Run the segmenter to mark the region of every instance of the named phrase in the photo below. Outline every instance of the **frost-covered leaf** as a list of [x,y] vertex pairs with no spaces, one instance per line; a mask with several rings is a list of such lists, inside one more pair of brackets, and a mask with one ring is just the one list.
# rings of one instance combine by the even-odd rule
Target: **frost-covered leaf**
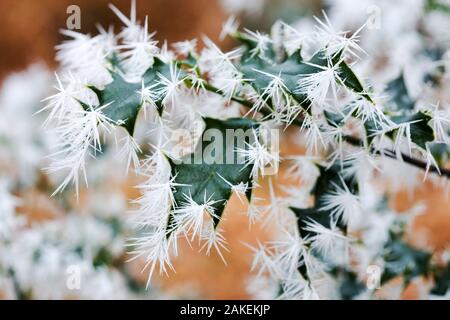
[[444,166],[447,164],[450,158],[450,146],[445,143],[433,142],[427,144],[428,148],[430,151],[432,155],[439,165]]
[[[304,229],[307,227],[307,223],[313,221],[318,223],[322,225],[327,228],[330,228],[331,224],[331,216],[330,212],[321,210],[317,207],[312,208],[304,209],[292,208],[291,209],[295,214],[297,218],[299,230],[303,239],[309,236],[313,236],[312,233]],[[340,227],[344,227],[342,224]]]
[[352,108],[348,105],[338,112],[324,111],[324,115],[329,125],[336,126],[340,127],[344,125],[347,118],[352,110]]
[[433,87],[439,87],[442,77],[446,73],[446,68],[445,64],[438,63],[444,59],[445,59],[445,55],[446,51],[442,48],[438,47],[431,48],[425,48],[422,54],[428,59],[434,62],[435,66],[424,75],[423,81],[427,84]]
[[[434,131],[429,124],[431,116],[420,111],[414,114],[404,115],[399,115],[391,116],[390,118],[392,122],[398,125],[411,123],[409,124],[409,128],[410,127],[411,141],[412,142],[426,151],[426,144],[432,142],[435,138]],[[364,123],[364,126],[366,134],[366,138],[369,145],[371,144],[376,135],[379,135],[382,128],[370,119]],[[387,136],[394,140],[395,134],[399,131],[398,127],[389,131],[385,132]]]
[[[324,167],[320,167],[320,175],[312,192],[314,196],[314,205],[312,208],[302,209],[290,207],[291,209],[297,217],[298,230],[303,239],[310,238],[316,235],[307,229],[308,223],[314,222],[319,224],[330,230],[332,226],[332,214],[331,210],[323,210],[324,196],[333,191],[336,185],[342,185],[343,181],[352,193],[357,194],[359,189],[357,184],[351,176],[345,179],[340,174],[342,169],[341,164],[337,163],[328,169]],[[347,226],[341,218],[337,221],[335,221],[337,227],[345,234],[347,231]],[[303,277],[308,278],[308,272],[305,265],[301,265],[298,270]]]
[[[303,94],[298,93],[298,89],[301,82],[302,77],[322,71],[321,67],[329,67],[329,60],[322,51],[317,52],[310,60],[306,62],[302,59],[300,50],[293,54],[285,61],[280,64],[274,62],[257,56],[251,57],[243,60],[240,69],[243,74],[245,79],[251,79],[250,83],[257,93],[261,95],[268,86],[271,80],[266,74],[281,77],[285,85],[289,90],[289,94],[293,96],[302,107],[306,110],[310,104],[308,97]],[[339,76],[345,86],[371,101],[370,97],[366,92],[360,81],[348,65],[337,55],[332,61],[333,65],[339,63]]]
[[406,123],[411,122],[410,128],[411,136],[411,141],[420,147],[426,150],[426,144],[434,140],[434,132],[432,128],[428,124],[431,119],[431,116],[422,112],[418,112],[412,115],[400,116],[395,116],[391,117],[391,120],[398,124]]
[[141,88],[141,84],[129,83],[123,77],[117,73],[112,74],[113,81],[101,91],[96,91],[101,105],[110,104],[107,108],[104,109],[104,114],[115,123],[126,128],[130,135],[133,135],[135,123],[141,106],[141,98],[138,92]]
[[[179,164],[172,163],[172,174],[175,178],[175,183],[183,185],[175,187],[175,200],[178,205],[184,201],[184,195],[191,196],[194,201],[200,205],[204,204],[206,198],[208,200],[216,201],[213,206],[215,210],[214,214],[220,218],[232,193],[232,188],[227,182],[233,185],[246,184],[251,187],[252,181],[252,167],[244,164],[239,159],[236,149],[241,142],[234,138],[234,133],[237,134],[238,130],[242,133],[250,132],[254,129],[258,129],[258,123],[252,120],[246,119],[231,119],[224,121],[209,118],[205,118],[206,127],[201,139],[204,142],[199,144],[194,154],[188,156]],[[247,194],[249,200],[251,197],[251,189],[249,188]],[[214,138],[204,135],[214,133]],[[217,226],[219,219],[215,217],[214,221]],[[224,141],[219,141],[221,137],[225,137]],[[247,138],[251,139],[250,134]]]
[[373,102],[372,99],[366,90],[357,76],[346,62],[342,61],[339,65],[339,75],[342,80],[343,80],[343,84],[348,88],[352,90],[356,93],[359,94],[366,99],[371,102]]
[[321,174],[317,181],[313,191],[316,201],[316,206],[322,206],[323,196],[333,190],[333,186],[337,185],[340,186],[344,182],[349,189],[352,194],[358,194],[359,190],[359,186],[353,176],[349,175],[343,177],[343,171],[346,167],[346,164],[341,164],[340,162],[336,162],[331,168],[320,167]]
[[330,273],[333,277],[337,279],[340,284],[339,287],[339,292],[343,300],[351,300],[353,299],[363,292],[366,288],[365,284],[359,280],[357,276],[353,271],[341,267],[337,267],[332,269]]
[[388,96],[390,101],[393,105],[397,111],[408,112],[413,111],[415,106],[415,101],[410,97],[405,81],[403,72],[400,76],[388,83],[386,90]]
[[[137,117],[142,106],[141,95],[142,83],[133,83],[127,82],[118,72],[112,72],[113,81],[102,90],[95,90],[99,98],[100,105],[111,104],[104,111],[106,116],[117,124],[126,128],[130,135],[134,135],[134,129]],[[155,57],[153,66],[146,71],[143,77],[145,87],[152,87],[152,90],[156,91],[162,87],[160,80],[160,75],[170,79],[170,65],[163,62]],[[165,97],[160,97],[155,102],[158,108],[160,115],[163,107],[162,102]]]
[[381,284],[384,284],[390,280],[400,276],[404,276],[404,281],[407,285],[412,279],[422,275],[427,275],[430,270],[430,262],[431,254],[429,253],[412,247],[406,243],[395,234],[391,233],[389,239],[384,248],[384,252],[383,256],[385,263],[385,268],[381,277]]
[[448,265],[444,267],[437,268],[433,274],[434,286],[431,291],[432,294],[441,296],[445,295],[448,291],[450,287],[450,263],[448,263]]
[[[335,186],[342,186],[343,181],[349,189],[351,193],[356,195],[358,192],[358,185],[353,177],[348,177],[344,179],[342,175],[342,169],[341,164],[337,163],[330,168],[320,167],[320,175],[312,192],[314,196],[314,207],[306,209],[291,208],[297,217],[299,230],[302,237],[313,236],[309,231],[305,230],[307,223],[312,220],[330,229],[332,219],[331,210],[323,210],[324,204],[324,196],[333,191],[334,191]],[[346,232],[346,225],[340,218],[336,225],[343,231]]]
[[450,5],[444,1],[442,0],[426,0],[425,5],[425,9],[428,11],[437,11],[442,12],[448,14],[450,14]]

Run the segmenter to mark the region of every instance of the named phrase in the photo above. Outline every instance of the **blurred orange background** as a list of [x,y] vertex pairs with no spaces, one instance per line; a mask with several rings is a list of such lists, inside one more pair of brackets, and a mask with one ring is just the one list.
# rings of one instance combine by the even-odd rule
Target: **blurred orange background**
[[[95,32],[97,22],[104,26],[115,25],[116,31],[120,26],[120,22],[107,7],[110,0],[18,0],[0,0],[0,79],[4,79],[10,72],[22,70],[31,63],[43,61],[52,69],[57,67],[54,57],[54,46],[63,39],[57,30],[65,27],[67,17],[66,10],[68,6],[74,4],[80,6],[82,15],[82,32]],[[250,252],[241,242],[255,243],[257,239],[263,241],[270,238],[270,230],[263,230],[257,226],[250,230],[245,216],[246,204],[241,204],[239,199],[233,198],[224,215],[223,229],[231,252],[225,254],[229,266],[224,265],[220,258],[214,254],[210,258],[198,252],[197,248],[189,248],[186,244],[175,264],[177,272],[161,282],[166,289],[187,295],[190,288],[195,288],[203,297],[213,299],[237,299],[250,298],[244,287],[248,279],[251,260]],[[170,42],[199,38],[204,34],[216,41],[227,15],[217,1],[207,0],[184,1],[180,0],[148,0],[138,2],[138,15],[141,20],[148,14],[151,30],[157,31],[156,38],[160,41],[166,40]],[[402,211],[408,209],[415,203],[422,201],[428,206],[426,214],[418,217],[410,237],[413,243],[417,235],[425,235],[429,246],[442,250],[450,245],[450,194],[429,184],[425,184],[410,197],[406,192],[399,193],[392,205]],[[55,215],[44,212],[51,209],[46,204],[43,210],[36,200],[37,196],[31,193],[25,197],[26,201],[25,206],[35,218],[47,219]],[[130,0],[116,0],[112,1],[122,12],[129,13]],[[415,298],[417,294],[412,286],[405,294],[403,298]],[[284,155],[299,152],[290,148],[283,150]],[[122,187],[131,193],[132,185]],[[278,184],[284,184],[283,179],[279,178]]]
[[[66,28],[67,8],[71,5],[78,5],[81,10],[81,33],[95,33],[97,23],[104,26],[115,25],[117,31],[121,23],[108,7],[108,3],[113,3],[123,12],[128,14],[130,9],[130,0],[124,0],[57,0],[18,0],[0,0],[0,78],[4,78],[9,72],[22,69],[31,63],[38,61],[44,61],[52,68],[56,67],[54,56],[54,47],[63,39],[59,32],[60,29]],[[215,40],[219,35],[222,23],[227,17],[217,1],[205,0],[186,1],[180,0],[149,0],[137,2],[138,17],[142,22],[147,14],[149,17],[151,30],[157,31],[156,40],[172,42],[191,39],[205,34]]]

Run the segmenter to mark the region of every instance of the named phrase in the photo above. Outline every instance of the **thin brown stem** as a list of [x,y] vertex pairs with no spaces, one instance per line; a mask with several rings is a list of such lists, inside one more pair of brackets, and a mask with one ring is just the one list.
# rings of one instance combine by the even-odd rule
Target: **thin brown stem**
[[[375,150],[374,148],[373,153],[380,155],[385,156],[392,159],[401,160],[408,164],[424,170],[428,170],[430,172],[436,173],[446,177],[450,179],[450,170],[446,168],[438,167],[433,165],[429,166],[426,162],[412,157],[403,153],[397,154],[394,150],[388,149]],[[351,145],[360,147],[364,147],[363,141],[358,138],[351,136],[344,136],[344,140]]]

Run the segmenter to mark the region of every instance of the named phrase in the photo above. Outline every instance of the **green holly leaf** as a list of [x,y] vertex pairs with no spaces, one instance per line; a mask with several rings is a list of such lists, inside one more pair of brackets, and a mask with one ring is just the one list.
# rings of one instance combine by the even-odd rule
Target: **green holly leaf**
[[[352,193],[357,194],[359,187],[354,178],[350,176],[344,179],[341,174],[343,166],[339,163],[337,163],[330,167],[331,168],[320,167],[320,175],[312,192],[314,196],[314,204],[312,208],[302,209],[290,207],[290,208],[296,216],[298,228],[300,235],[303,239],[314,236],[314,235],[311,231],[304,229],[307,227],[307,223],[313,221],[322,225],[327,228],[331,228],[331,212],[327,210],[322,210],[323,204],[322,206],[323,196],[332,191],[333,191],[334,185],[342,186],[342,182],[343,180]],[[305,265],[301,265],[298,270],[305,279],[308,279],[308,273]],[[347,227],[341,219],[337,223],[337,227],[345,233],[347,232]]]
[[445,166],[448,162],[450,158],[450,147],[448,144],[440,142],[432,142],[427,144],[429,150],[436,161],[440,166]]
[[324,115],[329,125],[337,127],[342,127],[345,123],[345,121],[349,116],[352,110],[352,106],[348,105],[338,112],[336,112],[324,111]]
[[124,127],[128,131],[130,135],[133,135],[135,123],[141,106],[141,98],[138,92],[141,88],[141,84],[131,83],[127,82],[119,73],[112,73],[113,81],[101,91],[97,91],[98,98],[101,106],[109,104],[103,111],[104,114],[116,124]]
[[[112,72],[113,81],[104,88],[104,90],[92,89],[96,92],[101,106],[108,104],[110,105],[104,109],[104,114],[116,124],[124,127],[130,135],[134,135],[134,129],[138,114],[142,106],[140,92],[142,88],[142,83],[132,83],[128,82],[117,72]],[[159,82],[161,75],[170,79],[170,65],[163,62],[156,57],[153,66],[146,71],[143,77],[144,86],[153,86],[153,90],[158,90],[162,86]],[[163,108],[162,102],[165,98],[161,97],[155,102],[158,108],[158,111],[161,115]],[[185,74],[181,70],[181,78]]]
[[385,268],[381,277],[381,284],[384,284],[390,280],[402,275],[406,286],[413,279],[422,275],[427,275],[430,269],[430,264],[431,254],[429,253],[412,247],[406,243],[395,234],[391,232],[388,242],[385,244],[383,257],[385,262]]
[[[410,115],[414,108],[416,103],[410,96],[407,89],[403,73],[401,73],[399,77],[389,82],[385,91],[388,95],[390,104],[393,110],[400,114],[392,118],[393,121],[399,124],[404,123],[413,118],[419,120],[423,117],[423,120],[427,120],[422,115]],[[369,145],[372,143],[375,136],[382,128],[381,126],[377,124],[371,119],[367,119],[364,124],[367,143]],[[419,133],[418,135],[414,134],[413,142],[417,141],[421,147],[424,145],[424,141],[430,137],[430,133],[425,122],[425,126],[421,121],[421,124],[414,124],[410,127],[417,126],[424,130],[426,134],[425,139],[421,139]],[[393,137],[393,132],[387,135]]]
[[114,257],[112,253],[105,247],[101,247],[93,259],[93,264],[95,268],[107,266],[111,265],[114,261]]
[[364,124],[365,138],[368,146],[369,144],[369,147],[372,143],[374,139],[376,134],[383,128],[372,120],[371,119],[367,119],[367,120]]
[[266,43],[266,49],[263,53],[257,49],[258,42],[254,39],[250,37],[246,34],[239,32],[237,32],[231,36],[239,42],[243,44],[246,49],[243,55],[243,59],[254,58],[261,58],[267,61],[274,62],[276,61],[276,53],[272,42]]
[[443,59],[446,51],[440,47],[434,47],[430,48],[428,47],[423,49],[423,53],[422,54],[426,59],[430,59],[431,61],[436,62],[435,67],[428,71],[424,76],[423,81],[427,84],[431,85],[433,87],[439,87],[442,77],[446,73],[446,69],[445,65],[437,63]]
[[373,103],[373,100],[365,89],[361,82],[357,76],[353,71],[348,64],[343,61],[339,63],[339,76],[342,80],[343,82],[342,84],[349,89],[353,90],[353,91],[372,103]]
[[344,177],[342,171],[349,165],[338,162],[337,161],[334,165],[328,168],[320,167],[320,175],[313,190],[313,193],[315,197],[316,206],[320,207],[322,206],[323,196],[332,191],[335,185],[342,187],[343,181],[352,194],[358,194],[359,190],[358,184],[354,176],[348,175]]
[[450,287],[450,263],[448,263],[448,265],[444,267],[441,267],[437,268],[433,274],[434,284],[434,286],[431,291],[432,294],[441,296],[445,295],[448,291]]
[[450,7],[445,1],[437,0],[427,0],[425,3],[425,7],[426,11],[430,12],[434,11],[438,11],[446,14],[450,14]]
[[[390,118],[393,122],[397,124],[401,124],[411,122],[410,127],[411,141],[418,146],[425,150],[428,144],[435,140],[434,132],[433,128],[429,124],[431,116],[425,113],[421,112],[416,113],[407,115],[399,115],[391,116]],[[370,119],[364,123],[365,132],[368,145],[370,145],[377,134],[382,128],[376,124]],[[386,135],[392,139],[394,139],[398,129],[394,129],[394,130],[387,132],[386,131]]]
[[[258,83],[261,73],[255,74],[254,69],[275,75],[281,74],[285,84],[296,98],[301,102],[308,101],[307,97],[293,94],[296,90],[299,76],[315,73],[323,70],[319,67],[327,67],[329,63],[324,51],[318,51],[306,64],[301,57],[301,50],[298,50],[280,64],[276,63],[276,53],[272,43],[267,44],[267,49],[263,57],[257,55],[251,54],[251,50],[256,48],[257,42],[244,34],[238,33],[234,37],[246,46],[247,50],[243,56],[242,71],[247,79],[255,79]],[[372,102],[370,95],[365,91],[361,82],[347,63],[342,60],[342,51],[333,56],[332,63],[334,66],[339,64],[339,77],[343,80],[341,84],[352,90],[368,100]],[[263,81],[259,84],[254,85],[255,90],[260,93],[267,87],[268,82],[266,78],[266,83]],[[283,55],[287,55],[285,51]]]
[[390,99],[389,99],[393,106],[396,111],[400,111],[404,113],[408,112],[413,111],[416,103],[410,96],[407,89],[403,72],[397,78],[388,83],[386,90],[385,90],[388,95]]
[[306,97],[295,93],[298,87],[297,82],[300,75],[309,73],[314,71],[316,69],[311,66],[303,64],[300,52],[298,52],[293,54],[285,61],[281,64],[276,64],[257,56],[244,60],[240,67],[240,70],[243,74],[245,79],[249,79],[249,83],[261,97],[264,91],[268,86],[272,78],[265,74],[270,74],[276,76],[280,76],[283,80],[284,84],[288,89],[291,96],[306,109],[308,108],[309,104]]
[[346,269],[342,267],[335,267],[330,272],[332,276],[338,280],[339,284],[339,291],[341,296],[343,300],[351,300],[353,299],[363,292],[366,288],[365,284],[359,280],[357,274],[350,270]]
[[415,122],[410,125],[411,141],[421,148],[426,149],[426,143],[434,141],[434,130],[427,124],[431,121],[431,116],[422,112],[417,112],[417,113],[410,115],[395,116],[391,117],[391,120],[398,124],[410,122]]
[[188,67],[188,68],[195,69],[198,65],[198,60],[196,56],[192,53],[190,52],[185,59],[181,61],[181,64]]
[[[343,181],[353,194],[357,194],[359,190],[358,184],[352,176],[344,178],[341,173],[342,168],[340,163],[337,163],[330,167],[331,168],[320,167],[320,175],[312,192],[314,196],[314,207],[306,209],[290,208],[295,214],[297,218],[299,231],[303,238],[314,235],[305,229],[307,222],[314,221],[322,225],[327,228],[330,228],[331,224],[331,211],[322,210],[323,206],[323,197],[334,190],[335,186],[343,187]],[[337,221],[337,225],[345,234],[347,227],[342,220]]]
[[297,222],[301,237],[304,238],[315,235],[309,231],[304,229],[307,227],[307,223],[313,221],[318,223],[322,225],[327,228],[330,228],[331,216],[329,212],[320,210],[320,208],[314,207],[315,208],[301,209],[295,208],[291,208],[297,218]]
[[112,70],[121,71],[123,71],[120,65],[121,63],[119,55],[115,52],[114,52],[105,58],[110,63],[111,67]]
[[[168,64],[157,58],[154,58],[154,62],[153,66],[146,71],[143,77],[143,80],[146,87],[152,87],[155,92],[159,90],[164,86],[160,83],[161,77],[171,80],[171,64]],[[185,79],[187,74],[184,70],[181,70],[177,64],[173,63],[172,67],[173,72],[177,74],[179,73],[179,80]],[[164,96],[160,96],[155,102],[158,109],[158,112],[161,116],[164,108],[163,104]]]
[[[252,184],[252,167],[245,165],[235,149],[245,147],[244,141],[240,141],[240,138],[235,138],[235,134],[245,138],[246,142],[250,144],[254,129],[260,127],[256,121],[242,118],[223,121],[209,118],[204,119],[206,126],[199,144],[194,154],[187,156],[178,164],[172,162],[172,175],[175,179],[175,183],[182,186],[176,186],[174,194],[176,207],[182,204],[186,196],[190,196],[199,205],[205,204],[205,200],[216,201],[213,206],[215,210],[214,214],[218,217],[213,219],[216,227],[218,222],[232,193],[232,185],[246,184],[251,188]],[[247,190],[247,198],[251,200],[251,189]]]
[[[244,59],[239,68],[245,78],[251,80],[249,83],[259,95],[262,95],[272,79],[268,74],[281,77],[291,96],[302,106],[304,110],[308,110],[310,103],[307,96],[298,93],[298,87],[302,77],[322,71],[321,67],[328,67],[329,63],[328,59],[322,51],[317,52],[308,62],[303,62],[300,51],[297,51],[281,64],[277,64],[273,61],[256,56]],[[333,64],[339,64],[339,76],[342,81],[341,85],[343,85],[359,94],[370,101],[372,101],[370,97],[364,89],[360,81],[348,65],[343,60],[339,60],[341,55],[337,55],[332,61]]]

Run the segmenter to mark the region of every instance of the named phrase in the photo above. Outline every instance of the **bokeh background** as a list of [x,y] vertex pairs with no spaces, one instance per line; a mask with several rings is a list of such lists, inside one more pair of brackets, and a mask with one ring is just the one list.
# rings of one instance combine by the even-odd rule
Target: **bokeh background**
[[[82,15],[82,32],[95,33],[97,22],[104,26],[114,25],[117,31],[121,23],[107,7],[111,0],[0,0],[0,80],[3,96],[11,94],[14,86],[15,94],[20,95],[20,82],[25,81],[35,73],[29,71],[20,77],[14,74],[35,68],[52,71],[57,69],[54,47],[64,39],[58,31],[65,27],[67,17],[66,10],[69,5],[79,5]],[[182,247],[180,256],[174,261],[177,272],[156,280],[156,289],[147,293],[140,291],[140,298],[173,298],[196,297],[211,299],[240,299],[260,297],[257,292],[250,292],[247,285],[250,278],[251,252],[242,243],[254,243],[258,240],[263,241],[270,238],[270,229],[265,229],[258,225],[249,230],[247,218],[244,214],[247,205],[233,198],[224,215],[225,219],[223,226],[230,252],[225,254],[227,262],[226,267],[215,253],[210,258],[198,252],[198,248]],[[136,179],[133,175],[112,180],[106,173],[102,184],[92,186],[89,191],[83,190],[79,202],[69,197],[70,205],[62,204],[61,199],[50,198],[52,182],[43,169],[33,173],[36,177],[30,185],[15,182],[23,172],[14,173],[11,164],[1,161],[0,176],[8,175],[12,181],[11,193],[19,199],[16,212],[26,219],[26,228],[32,228],[59,219],[67,219],[68,215],[88,215],[99,207],[104,211],[114,210],[125,215],[127,205],[123,199],[137,197]],[[156,40],[172,42],[201,37],[206,35],[217,42],[224,21],[232,11],[237,11],[239,1],[197,0],[138,0],[138,15],[141,20],[149,14],[150,29],[157,31]],[[416,189],[399,191],[391,205],[401,211],[406,211],[419,202],[427,205],[426,213],[416,218],[412,240],[426,237],[428,246],[440,250],[447,248],[450,243],[450,209],[449,194],[433,185],[426,183]],[[245,0],[250,4],[242,11],[232,12],[239,16],[243,26],[268,31],[272,23],[279,18],[289,22],[301,15],[310,15],[320,13],[322,1],[280,0]],[[142,266],[136,263],[126,263],[127,273],[138,286],[145,286],[146,274],[140,272]],[[128,13],[130,4],[129,0],[113,0],[114,4],[122,11]],[[416,298],[419,294],[413,285],[403,294],[403,298]],[[5,283],[0,283],[0,297],[9,298]],[[282,151],[284,155],[300,152],[294,147],[284,147]],[[220,42],[222,49],[229,49],[234,45],[231,41]],[[284,185],[283,169],[276,182],[277,186]],[[6,158],[13,162],[19,161],[20,153]],[[127,259],[126,254],[119,254],[120,264]],[[39,90],[33,86],[26,86],[23,90]],[[113,206],[113,201],[119,201],[121,205]],[[43,84],[50,80],[42,76]],[[96,188],[95,194],[90,191]],[[18,117],[17,122],[23,121]],[[295,144],[285,143],[290,146]]]

